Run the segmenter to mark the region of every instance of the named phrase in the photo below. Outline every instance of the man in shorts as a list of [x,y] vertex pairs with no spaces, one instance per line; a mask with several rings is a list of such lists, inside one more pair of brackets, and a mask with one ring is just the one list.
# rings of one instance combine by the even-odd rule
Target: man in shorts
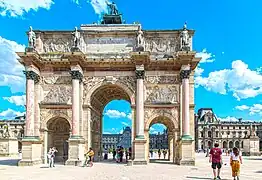
[[[214,146],[215,147],[211,149],[209,155],[210,153],[210,157],[209,162],[213,164],[211,166],[213,170],[214,180],[221,179],[220,176],[220,170],[222,166],[222,152],[220,148],[218,148],[219,144],[217,143],[215,143]],[[217,173],[216,171],[217,169]]]

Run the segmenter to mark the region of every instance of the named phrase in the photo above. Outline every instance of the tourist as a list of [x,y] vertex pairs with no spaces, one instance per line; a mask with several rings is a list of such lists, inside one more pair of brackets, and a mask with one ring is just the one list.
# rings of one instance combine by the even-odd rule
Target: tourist
[[108,158],[108,151],[109,150],[105,149],[104,160],[107,160]]
[[240,164],[242,164],[242,155],[238,148],[234,147],[233,150],[230,155],[230,163],[232,170],[232,176],[234,179],[235,180],[236,180],[237,177],[237,180],[239,180],[240,170]]
[[153,156],[153,150],[151,148],[150,153],[151,159]]
[[165,148],[163,151],[164,160],[165,159],[167,154],[167,150]]
[[116,151],[114,147],[113,152],[113,160],[115,160],[116,155]]
[[123,157],[124,153],[123,150],[124,152],[122,145],[120,148],[119,154],[120,152],[120,162],[123,162]]
[[126,147],[125,152],[126,163],[128,160],[128,153],[129,155],[128,150]]
[[56,148],[54,147],[52,148],[50,148],[48,153],[49,165],[50,168],[55,167],[54,165],[55,153],[58,152]]
[[161,149],[158,150],[158,156],[160,160],[161,154]]
[[85,155],[85,159],[84,163],[82,167],[85,167],[88,163],[90,168],[91,167],[93,166],[94,152],[92,148],[90,146],[89,150]]
[[[220,144],[216,143],[214,144],[214,148],[211,149],[209,155],[210,153],[210,157],[209,162],[213,164],[211,166],[213,170],[214,180],[218,179],[222,179],[220,177],[220,170],[222,166],[222,152],[220,148],[219,147],[218,149],[219,145]],[[216,171],[217,169],[217,173]]]
[[132,155],[132,148],[130,146],[128,152],[129,150],[129,159],[131,159]]

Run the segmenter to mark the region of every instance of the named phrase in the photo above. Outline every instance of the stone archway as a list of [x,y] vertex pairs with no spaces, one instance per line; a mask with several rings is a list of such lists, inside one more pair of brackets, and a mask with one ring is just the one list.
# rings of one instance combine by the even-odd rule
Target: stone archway
[[50,119],[47,123],[48,135],[48,149],[55,146],[58,151],[56,154],[56,158],[55,161],[58,162],[65,162],[68,158],[68,140],[70,136],[70,126],[69,121],[64,118],[58,117]]
[[152,125],[157,124],[163,124],[167,129],[167,134],[168,152],[168,160],[174,163],[175,163],[176,155],[175,147],[176,145],[176,133],[175,124],[171,119],[170,117],[169,117],[161,115],[157,116],[152,116],[154,117],[150,120],[148,122],[146,125],[146,131],[145,133],[147,141],[146,152],[147,155],[148,153],[147,159],[149,163],[149,152],[150,148],[149,144],[150,144],[149,130]]
[[99,155],[101,158],[102,152],[102,132],[103,120],[102,122],[103,111],[105,107],[110,101],[115,100],[125,100],[129,102],[131,104],[132,95],[131,91],[126,91],[127,87],[125,87],[122,83],[121,87],[119,84],[105,83],[107,84],[101,84],[101,86],[99,86],[94,90],[92,90],[92,93],[89,101],[92,108],[89,108],[90,114],[90,123],[91,137],[89,140],[92,142],[88,145],[92,147],[95,153],[95,160],[99,160]]

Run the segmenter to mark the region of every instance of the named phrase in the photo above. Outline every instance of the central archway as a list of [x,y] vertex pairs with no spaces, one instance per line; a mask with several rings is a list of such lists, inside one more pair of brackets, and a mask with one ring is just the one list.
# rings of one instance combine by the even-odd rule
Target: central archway
[[65,162],[68,158],[68,141],[70,134],[70,125],[68,121],[68,120],[65,119],[60,117],[50,119],[47,123],[48,133],[48,149],[53,147],[57,147],[55,148],[59,151],[56,154],[55,161],[58,162]]
[[[130,103],[131,104],[132,95],[133,93],[127,89],[124,85],[114,84],[104,84],[94,90],[90,98],[90,103],[92,108],[91,113],[91,145],[95,152],[95,160],[101,160],[103,151],[102,141],[103,113],[103,112],[106,105],[113,100],[124,100]],[[134,138],[131,138],[131,142],[132,140]],[[131,130],[132,132],[132,127]]]

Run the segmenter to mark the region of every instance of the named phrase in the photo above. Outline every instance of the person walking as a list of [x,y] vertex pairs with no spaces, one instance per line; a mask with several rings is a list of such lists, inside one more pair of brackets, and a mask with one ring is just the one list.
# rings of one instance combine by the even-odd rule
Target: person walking
[[92,167],[93,166],[93,162],[94,152],[92,148],[90,146],[89,150],[85,155],[85,161],[82,167],[86,167],[84,166],[89,165],[89,167]]
[[238,148],[234,147],[233,150],[230,155],[230,163],[232,171],[232,176],[234,179],[234,180],[238,179],[236,180],[239,180],[240,170],[240,164],[242,164],[242,155]]
[[222,152],[220,148],[219,149],[219,144],[217,143],[215,143],[214,146],[215,147],[211,149],[209,155],[210,153],[210,157],[209,162],[212,163],[211,166],[213,170],[214,180],[218,179],[222,179],[220,177],[220,170],[222,166]]

